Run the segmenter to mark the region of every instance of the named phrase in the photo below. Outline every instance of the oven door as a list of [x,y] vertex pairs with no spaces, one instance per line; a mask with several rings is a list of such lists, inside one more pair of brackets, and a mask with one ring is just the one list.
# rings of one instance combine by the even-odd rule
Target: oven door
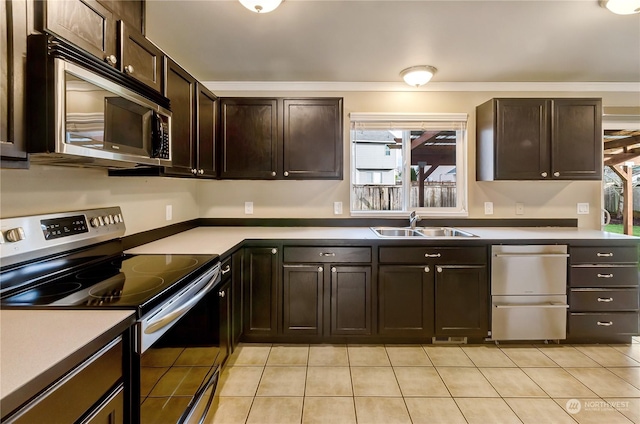
[[139,357],[140,363],[140,415],[139,422],[143,424],[160,422],[175,423],[201,423],[212,403],[225,350],[220,329],[220,305],[225,298],[220,295],[220,265],[216,264],[215,269],[205,275],[198,281],[187,287],[162,306],[157,308],[139,323],[139,334],[143,348]]

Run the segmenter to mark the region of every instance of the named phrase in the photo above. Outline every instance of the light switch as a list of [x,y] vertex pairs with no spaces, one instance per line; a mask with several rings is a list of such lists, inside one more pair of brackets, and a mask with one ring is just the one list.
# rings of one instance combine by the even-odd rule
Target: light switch
[[492,215],[493,213],[493,202],[484,202],[484,211],[485,215]]
[[342,206],[342,202],[337,201],[335,202],[334,203],[334,214],[337,215],[341,215],[343,212]]
[[524,213],[524,203],[518,202],[517,202],[515,207],[515,211],[516,215],[523,215]]
[[253,202],[245,202],[245,214],[253,214]]

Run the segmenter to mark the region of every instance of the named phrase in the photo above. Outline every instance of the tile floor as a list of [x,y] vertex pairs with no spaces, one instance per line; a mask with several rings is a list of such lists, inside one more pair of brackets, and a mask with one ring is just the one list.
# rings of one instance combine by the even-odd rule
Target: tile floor
[[634,338],[633,343],[626,345],[465,345],[453,346],[431,345],[283,345],[241,344],[231,356],[221,377],[212,411],[207,418],[208,423],[386,423],[536,423],[640,423],[640,338]]

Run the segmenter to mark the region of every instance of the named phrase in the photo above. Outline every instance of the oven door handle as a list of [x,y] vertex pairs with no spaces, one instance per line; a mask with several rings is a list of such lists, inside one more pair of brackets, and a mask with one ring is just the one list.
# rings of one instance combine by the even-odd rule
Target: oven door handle
[[149,322],[148,326],[144,330],[144,334],[151,334],[161,329],[175,320],[188,311],[208,293],[218,281],[219,272],[216,272],[207,285],[190,299],[178,308]]

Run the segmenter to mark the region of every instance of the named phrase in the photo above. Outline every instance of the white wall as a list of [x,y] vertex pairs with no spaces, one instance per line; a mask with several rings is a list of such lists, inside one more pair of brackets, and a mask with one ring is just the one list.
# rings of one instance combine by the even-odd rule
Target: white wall
[[[244,217],[244,201],[254,201],[254,217],[291,217],[322,218],[333,217],[333,201],[343,202],[344,214],[340,217],[348,217],[349,193],[349,112],[461,112],[469,114],[468,161],[469,217],[484,218],[484,201],[494,202],[494,218],[579,218],[579,227],[600,228],[601,182],[475,182],[475,106],[493,97],[587,97],[603,97],[603,106],[638,107],[640,102],[638,93],[566,93],[404,92],[216,92],[221,96],[321,96],[344,97],[345,126],[344,147],[345,178],[341,181],[200,181],[176,178],[108,177],[105,170],[40,166],[34,166],[29,170],[0,169],[0,217],[6,217],[117,205],[122,206],[127,226],[127,235],[199,217]],[[590,215],[576,215],[577,202],[588,202],[592,206]],[[169,203],[173,208],[173,221],[165,221],[165,207]],[[515,202],[524,202],[525,215],[515,215]]]
[[[640,99],[637,93],[605,92],[572,93],[558,92],[415,92],[215,92],[220,96],[309,96],[344,97],[345,144],[344,149],[345,177],[343,181],[315,181],[311,182],[289,181],[203,181],[198,184],[198,199],[201,217],[244,217],[244,201],[254,201],[254,217],[316,217],[325,218],[336,217],[333,213],[333,201],[343,202],[344,217],[348,217],[350,171],[349,126],[349,114],[353,112],[402,112],[465,113],[469,114],[468,157],[469,218],[577,218],[579,227],[600,229],[601,185],[600,181],[574,182],[545,181],[535,182],[475,182],[475,107],[493,97],[603,97],[603,106],[639,107]],[[590,215],[577,215],[577,202],[590,204]],[[494,203],[494,215],[484,216],[484,204],[487,200]],[[526,206],[524,215],[515,215],[515,202],[522,202]]]
[[[196,182],[188,179],[125,177],[108,177],[105,169],[90,169],[32,165],[31,169],[27,170],[0,169],[0,217],[7,217],[95,208],[109,206],[121,206],[127,229],[126,235],[132,234],[179,222],[198,218],[198,206],[196,200]],[[168,203],[172,205],[173,218],[170,222],[165,219],[165,207]]]

